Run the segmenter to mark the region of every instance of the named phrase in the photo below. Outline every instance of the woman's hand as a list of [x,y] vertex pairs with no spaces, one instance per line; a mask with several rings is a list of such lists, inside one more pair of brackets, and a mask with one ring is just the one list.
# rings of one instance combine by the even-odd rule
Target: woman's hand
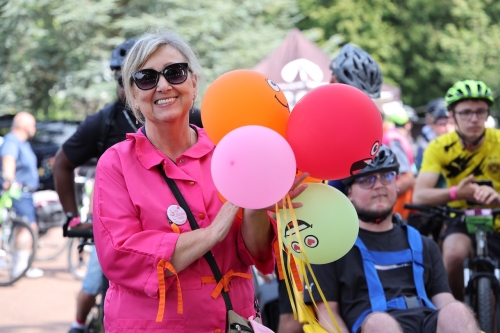
[[235,205],[230,202],[225,202],[219,211],[216,217],[210,226],[206,228],[209,230],[212,239],[217,243],[221,242],[225,238],[229,231],[235,219],[237,214],[240,207]]
[[[307,184],[301,184],[308,176],[309,178],[309,173],[305,172],[296,177],[289,192],[287,193],[290,197],[291,201],[292,201],[302,193],[308,186]],[[293,208],[298,208],[303,206],[303,204],[298,202],[296,202],[291,204]],[[284,207],[282,201],[278,201],[278,206],[280,209]],[[273,210],[275,209],[275,205],[265,208],[267,210]],[[286,204],[288,208],[288,203],[286,203]]]

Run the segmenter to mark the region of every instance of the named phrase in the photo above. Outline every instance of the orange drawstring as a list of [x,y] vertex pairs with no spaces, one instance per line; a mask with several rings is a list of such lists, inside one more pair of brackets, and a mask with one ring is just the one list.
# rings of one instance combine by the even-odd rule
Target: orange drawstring
[[157,270],[159,290],[159,304],[158,311],[156,319],[156,322],[162,322],[164,314],[165,308],[166,289],[165,284],[165,280],[164,269],[166,269],[173,273],[176,277],[177,282],[178,298],[178,308],[177,310],[178,314],[183,314],[183,305],[181,287],[179,278],[175,269],[167,260],[161,259],[157,266]]
[[290,255],[290,265],[292,276],[294,280],[298,291],[302,292],[304,289],[302,281],[301,281],[297,266],[297,265],[293,256],[294,255]]
[[[232,278],[236,276],[248,279],[252,279],[252,275],[247,273],[236,273],[232,270],[229,270],[222,278],[217,285],[211,295],[214,299],[218,297],[224,288],[224,291],[228,292],[229,290],[229,284]],[[210,276],[206,277],[202,277],[202,283],[215,283],[216,281],[214,276]]]
[[174,223],[169,223],[174,233],[178,234],[182,233],[181,232],[178,226]]
[[[281,253],[279,247],[278,239],[276,239],[273,243],[273,248],[275,255],[277,264],[278,263],[280,262],[281,258]],[[284,278],[284,273],[281,265],[279,264],[277,265],[278,275],[279,280],[283,280]]]

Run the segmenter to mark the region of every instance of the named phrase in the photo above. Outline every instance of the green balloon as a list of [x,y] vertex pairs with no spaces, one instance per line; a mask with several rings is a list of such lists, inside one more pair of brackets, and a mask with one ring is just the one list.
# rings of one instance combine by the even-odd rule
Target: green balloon
[[[285,220],[284,211],[280,210],[282,237],[282,241],[287,248],[294,256],[303,261],[305,260],[304,251],[311,264],[326,264],[337,260],[344,256],[353,246],[358,235],[359,229],[358,217],[354,207],[350,201],[342,192],[328,185],[320,183],[309,183],[307,189],[293,201],[303,203],[302,207],[294,209],[296,215],[299,231],[295,231],[289,209],[287,213],[287,217]],[[302,241],[303,247],[299,241],[298,235]]]

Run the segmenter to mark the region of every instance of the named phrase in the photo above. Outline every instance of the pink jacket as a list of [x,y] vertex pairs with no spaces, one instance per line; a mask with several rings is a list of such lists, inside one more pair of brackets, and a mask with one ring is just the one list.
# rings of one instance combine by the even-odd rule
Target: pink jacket
[[[167,219],[167,208],[178,203],[156,167],[160,163],[164,164],[167,175],[175,181],[191,209],[200,227],[205,228],[213,221],[222,205],[212,179],[210,169],[214,147],[203,129],[196,128],[199,140],[174,163],[151,144],[141,131],[127,135],[127,140],[112,147],[101,157],[97,166],[94,203],[94,229],[96,248],[103,271],[111,283],[105,299],[105,328],[107,333],[124,332],[130,333],[134,332],[194,332],[201,333],[225,332],[226,308],[221,294],[214,299],[211,295],[216,286],[211,269],[203,256],[178,274],[178,279],[174,276],[165,278],[162,264],[171,260],[179,234],[174,232]],[[249,254],[243,242],[241,231],[241,220],[237,218],[225,240],[211,249],[223,276],[231,271],[237,274],[231,278],[228,284],[230,297],[235,311],[244,317],[255,315],[254,304],[254,291],[250,265],[254,265],[266,275],[274,270],[274,260],[259,263]],[[165,285],[165,310],[159,311],[163,281]],[[190,231],[189,221],[179,227],[181,233]],[[160,318],[161,322],[157,322],[157,312]],[[181,293],[177,290],[180,282]],[[182,307],[179,299],[182,295]]]

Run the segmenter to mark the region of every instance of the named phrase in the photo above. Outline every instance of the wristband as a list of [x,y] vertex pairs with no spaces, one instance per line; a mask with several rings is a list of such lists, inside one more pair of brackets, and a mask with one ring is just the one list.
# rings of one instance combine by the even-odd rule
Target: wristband
[[78,225],[81,224],[81,220],[80,217],[76,217],[72,219],[71,219],[69,223],[69,226],[70,228]]
[[452,186],[450,189],[449,194],[450,194],[450,198],[453,200],[457,200],[458,199],[457,196],[457,190],[456,186]]

